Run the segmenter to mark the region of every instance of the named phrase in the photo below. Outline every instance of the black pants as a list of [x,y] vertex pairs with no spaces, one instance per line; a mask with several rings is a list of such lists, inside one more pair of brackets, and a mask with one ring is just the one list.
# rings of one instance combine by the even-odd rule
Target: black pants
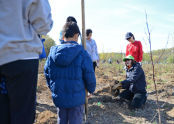
[[1,77],[5,78],[6,82],[5,83],[7,90],[7,94],[0,94],[0,124],[30,124],[34,123],[36,106],[35,107],[36,97],[37,75],[38,75],[38,61],[39,60],[36,59],[32,60],[21,60],[13,62],[0,66],[0,77]]
[[130,107],[133,108],[139,108],[143,106],[141,105],[144,105],[147,99],[146,93],[135,93],[135,94],[128,90],[125,90],[118,95],[122,98],[130,101]]
[[95,73],[95,69],[97,65],[97,62],[93,62],[93,65],[94,71]]

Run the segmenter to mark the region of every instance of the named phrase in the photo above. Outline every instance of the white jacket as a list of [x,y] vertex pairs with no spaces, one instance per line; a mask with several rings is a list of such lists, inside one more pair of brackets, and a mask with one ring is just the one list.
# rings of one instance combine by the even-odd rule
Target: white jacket
[[43,35],[45,35],[51,30],[53,22],[51,16],[51,11],[50,6],[48,2],[48,0],[0,0],[0,65],[2,65],[10,62],[27,58],[38,58],[40,53],[42,52],[42,44],[38,36],[38,34]]
[[92,40],[86,40],[86,49],[88,53],[91,57],[92,61],[94,62],[99,60],[99,56],[96,43],[95,40],[91,39]]

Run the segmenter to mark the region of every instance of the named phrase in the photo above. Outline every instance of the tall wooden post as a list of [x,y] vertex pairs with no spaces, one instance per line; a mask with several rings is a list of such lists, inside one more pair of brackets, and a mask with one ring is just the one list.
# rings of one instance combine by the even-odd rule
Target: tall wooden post
[[[86,48],[86,39],[85,35],[86,37],[85,26],[85,1],[83,0],[81,0],[81,4],[82,18],[82,44],[84,48],[85,50]],[[88,113],[88,97],[87,99],[88,92],[86,88],[85,90],[86,95],[85,100],[85,123],[87,121]]]
[[81,0],[81,4],[82,16],[82,44],[84,47],[85,50],[86,48],[86,38],[85,35],[86,37],[85,33],[86,35],[85,30],[85,5],[84,0]]

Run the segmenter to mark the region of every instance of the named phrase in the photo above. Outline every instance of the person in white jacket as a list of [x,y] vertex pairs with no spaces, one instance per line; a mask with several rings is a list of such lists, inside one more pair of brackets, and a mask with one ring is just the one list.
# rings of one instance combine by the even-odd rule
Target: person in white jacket
[[96,43],[94,39],[92,39],[92,30],[91,29],[87,29],[86,32],[86,49],[91,58],[93,62],[93,63],[94,72],[97,65],[99,62],[99,56]]
[[0,124],[30,124],[34,123],[35,118],[36,102],[36,92],[38,69],[38,63],[39,55],[42,51],[42,43],[38,36],[39,35],[45,35],[51,30],[53,23],[51,16],[51,9],[48,0],[0,0],[0,79],[4,79],[6,91],[8,92],[4,94],[0,94]]

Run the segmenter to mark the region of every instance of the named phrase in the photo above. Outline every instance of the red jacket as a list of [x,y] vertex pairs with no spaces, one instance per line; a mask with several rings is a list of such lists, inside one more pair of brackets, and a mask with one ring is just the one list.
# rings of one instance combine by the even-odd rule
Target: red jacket
[[141,62],[143,58],[143,54],[142,45],[140,41],[136,41],[133,43],[129,43],[126,48],[126,57],[128,55],[132,55],[134,58],[136,62]]

